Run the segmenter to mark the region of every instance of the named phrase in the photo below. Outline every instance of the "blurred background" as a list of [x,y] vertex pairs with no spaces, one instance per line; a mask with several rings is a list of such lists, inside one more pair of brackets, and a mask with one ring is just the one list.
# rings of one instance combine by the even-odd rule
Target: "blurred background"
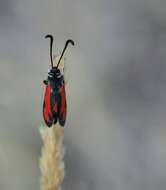
[[0,0],[0,107],[0,190],[39,190],[39,180],[40,176],[39,161],[42,143],[38,128],[44,124],[42,116],[42,109],[44,90],[43,80],[47,75],[49,59],[49,41],[43,38],[48,32],[55,36],[54,50],[55,54],[59,54],[64,46],[66,40],[71,37],[75,42],[76,46],[68,49],[66,56],[68,113],[64,141],[66,149],[65,161],[66,167],[66,175],[62,189],[71,190],[154,190],[165,190],[166,184],[166,73],[166,0],[90,0],[46,0]]

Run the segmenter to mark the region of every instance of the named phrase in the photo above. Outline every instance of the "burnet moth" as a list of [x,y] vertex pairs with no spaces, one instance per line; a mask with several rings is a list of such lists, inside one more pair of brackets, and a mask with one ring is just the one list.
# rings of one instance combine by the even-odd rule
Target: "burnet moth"
[[43,114],[44,120],[47,126],[50,127],[58,122],[59,122],[60,126],[64,126],[66,121],[67,107],[66,99],[65,86],[64,76],[58,67],[64,54],[66,49],[69,44],[72,44],[74,47],[74,43],[73,40],[70,39],[66,41],[65,46],[60,57],[58,62],[56,66],[53,65],[52,51],[53,41],[53,36],[49,34],[44,37],[46,38],[50,38],[50,54],[51,64],[51,68],[48,73],[47,80],[45,80],[43,81],[46,86],[45,87],[45,92],[43,106]]

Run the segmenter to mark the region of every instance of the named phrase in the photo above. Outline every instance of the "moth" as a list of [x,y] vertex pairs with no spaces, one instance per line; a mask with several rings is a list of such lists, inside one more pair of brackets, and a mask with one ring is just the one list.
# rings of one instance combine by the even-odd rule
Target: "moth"
[[56,66],[53,65],[52,51],[53,41],[53,36],[49,34],[44,37],[46,38],[50,38],[50,54],[51,64],[51,68],[48,72],[48,74],[47,79],[42,82],[45,84],[45,91],[43,105],[43,117],[45,122],[48,127],[50,127],[58,122],[59,122],[60,126],[64,126],[66,121],[67,109],[66,94],[65,89],[65,85],[64,76],[63,74],[58,67],[61,62],[61,60],[69,44],[73,45],[74,47],[74,41],[70,39],[66,41],[64,48],[58,62]]

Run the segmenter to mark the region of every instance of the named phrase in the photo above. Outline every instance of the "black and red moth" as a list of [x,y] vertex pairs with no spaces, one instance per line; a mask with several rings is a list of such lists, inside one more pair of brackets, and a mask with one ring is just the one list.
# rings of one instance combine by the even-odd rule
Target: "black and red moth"
[[47,126],[50,127],[58,122],[62,126],[64,126],[66,121],[67,107],[66,99],[65,86],[64,76],[63,75],[58,67],[66,49],[69,43],[71,43],[73,46],[74,44],[73,40],[70,39],[66,41],[66,43],[59,60],[56,66],[53,65],[52,53],[53,37],[53,36],[49,34],[44,37],[46,38],[50,38],[50,53],[51,65],[51,69],[49,70],[47,80],[45,80],[43,81],[46,86],[45,88],[45,92],[43,106],[43,114],[44,120]]

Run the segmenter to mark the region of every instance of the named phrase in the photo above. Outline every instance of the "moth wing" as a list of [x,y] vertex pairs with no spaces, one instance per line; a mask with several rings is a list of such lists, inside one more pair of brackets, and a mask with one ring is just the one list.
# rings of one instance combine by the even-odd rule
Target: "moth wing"
[[51,108],[53,116],[54,124],[56,124],[58,116],[58,103],[59,105],[58,101],[59,103],[58,99],[59,101],[58,94],[57,92],[53,92],[52,94],[51,92]]
[[64,126],[66,121],[67,110],[66,95],[65,88],[65,84],[64,81],[61,87],[60,93],[61,97],[60,102],[58,113],[59,124],[62,126]]
[[47,83],[45,91],[43,106],[43,117],[45,122],[48,127],[52,127],[51,126],[53,122],[53,116],[51,108],[51,99],[50,101],[51,95],[51,87],[49,83]]

